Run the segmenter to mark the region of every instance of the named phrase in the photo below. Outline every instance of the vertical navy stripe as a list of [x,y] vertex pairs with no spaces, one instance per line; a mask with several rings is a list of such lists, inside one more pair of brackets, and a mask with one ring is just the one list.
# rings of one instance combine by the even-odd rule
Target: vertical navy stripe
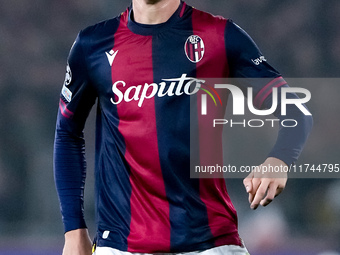
[[[116,248],[123,251],[127,251],[127,238],[130,232],[131,210],[130,206],[131,186],[129,179],[130,173],[130,169],[124,157],[126,149],[124,138],[118,131],[119,121],[117,107],[110,102],[107,95],[109,95],[112,87],[112,80],[115,74],[109,63],[105,52],[108,52],[115,47],[115,35],[122,20],[120,19],[114,19],[108,21],[103,24],[106,28],[101,30],[104,34],[98,34],[97,38],[102,38],[97,43],[100,47],[94,48],[91,56],[99,61],[91,61],[93,72],[97,77],[91,77],[95,81],[101,81],[101,83],[96,85],[99,95],[97,111],[96,130],[96,157],[95,161],[96,167],[95,177],[96,197],[96,223],[98,227],[98,231],[96,237],[98,246],[112,246],[114,243]],[[104,231],[110,231],[108,236],[105,240],[102,237]]]
[[[208,242],[201,244],[199,240],[212,240],[212,235],[208,225],[207,210],[205,204],[201,201],[199,191],[199,179],[190,179],[190,103],[191,97],[184,94],[180,96],[173,96],[155,97],[156,115],[157,129],[160,161],[165,184],[166,192],[169,203],[171,231],[171,252],[180,252],[211,248],[213,245]],[[190,9],[184,14],[183,19],[179,22],[180,32],[174,29],[163,32],[153,36],[153,51],[154,83],[160,83],[163,79],[180,78],[184,73],[189,77],[196,77],[196,65],[186,57],[184,45],[188,37],[192,35],[193,31],[190,17],[192,10]]]

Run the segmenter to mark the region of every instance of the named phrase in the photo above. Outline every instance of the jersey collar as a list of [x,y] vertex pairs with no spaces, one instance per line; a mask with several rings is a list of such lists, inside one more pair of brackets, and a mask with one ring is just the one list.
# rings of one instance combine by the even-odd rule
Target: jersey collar
[[145,35],[145,36],[158,34],[172,26],[174,24],[181,19],[181,15],[183,12],[184,7],[185,9],[185,4],[182,0],[178,8],[172,16],[164,23],[151,25],[147,24],[141,24],[136,22],[133,17],[133,12],[132,5],[128,8],[129,12],[128,17],[128,22],[127,26],[133,33],[141,35]]

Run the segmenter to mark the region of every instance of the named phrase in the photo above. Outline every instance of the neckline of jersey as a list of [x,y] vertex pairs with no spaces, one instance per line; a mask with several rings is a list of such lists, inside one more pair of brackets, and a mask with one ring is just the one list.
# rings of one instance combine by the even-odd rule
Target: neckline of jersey
[[158,24],[145,24],[137,23],[133,18],[133,13],[132,4],[129,8],[128,18],[128,22],[127,27],[128,25],[129,30],[136,34],[147,36],[150,36],[158,34],[172,26],[174,24],[181,19],[180,15],[183,7],[184,2],[182,0],[178,8],[174,13],[166,22]]

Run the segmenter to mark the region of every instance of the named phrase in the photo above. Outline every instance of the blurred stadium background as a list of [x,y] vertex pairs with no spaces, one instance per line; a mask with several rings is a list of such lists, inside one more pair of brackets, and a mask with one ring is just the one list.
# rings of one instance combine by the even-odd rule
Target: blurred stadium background
[[[54,130],[59,94],[64,79],[66,60],[69,50],[79,30],[98,21],[116,16],[128,6],[131,1],[105,0],[37,0],[31,1],[14,0],[1,2],[0,13],[0,100],[1,104],[0,121],[0,254],[13,255],[54,255],[61,254],[63,243],[63,230],[53,178],[52,157]],[[186,2],[200,9],[231,18],[248,32],[257,43],[267,58],[286,77],[320,78],[311,80],[311,87],[304,86],[312,92],[312,100],[308,105],[313,113],[315,123],[313,133],[301,158],[298,163],[340,163],[339,113],[340,105],[338,98],[340,94],[339,82],[340,60],[340,0],[334,0],[219,0],[201,1],[190,0]],[[252,255],[265,254],[286,255],[290,254],[323,255],[339,254],[340,250],[340,179],[291,179],[282,195],[267,208],[259,208],[256,212],[250,211],[241,178],[227,181],[231,196],[239,213],[240,231]],[[275,137],[275,132],[257,131],[258,141],[241,130],[233,129],[226,136],[233,150],[227,149],[227,157],[235,164],[244,163],[244,154],[249,165],[260,163]],[[86,190],[86,215],[91,234],[93,234],[93,151],[90,146],[94,140],[93,113],[86,128],[88,164],[89,168]]]

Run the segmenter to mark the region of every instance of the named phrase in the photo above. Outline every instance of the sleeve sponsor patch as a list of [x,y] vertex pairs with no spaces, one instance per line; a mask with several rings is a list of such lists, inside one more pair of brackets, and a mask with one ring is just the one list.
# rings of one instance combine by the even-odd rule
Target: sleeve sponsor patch
[[62,89],[62,92],[61,92],[64,98],[69,102],[71,101],[72,97],[72,92],[64,85]]

